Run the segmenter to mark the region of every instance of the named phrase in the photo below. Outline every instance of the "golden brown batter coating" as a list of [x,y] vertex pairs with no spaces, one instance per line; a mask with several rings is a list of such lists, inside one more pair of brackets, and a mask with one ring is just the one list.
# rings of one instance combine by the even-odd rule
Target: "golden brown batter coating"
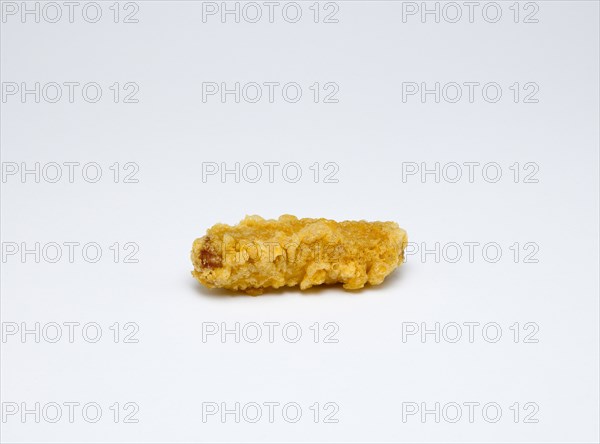
[[248,216],[236,226],[217,224],[208,230],[205,236],[194,241],[191,256],[194,267],[193,276],[207,287],[244,291],[250,294],[261,294],[266,287],[299,286],[302,291],[315,285],[343,283],[343,288],[349,290],[362,288],[365,284],[378,285],[397,267],[402,264],[407,240],[406,232],[394,222],[336,221],[324,219],[300,219],[290,215],[283,215],[277,220],[266,220],[258,216]]

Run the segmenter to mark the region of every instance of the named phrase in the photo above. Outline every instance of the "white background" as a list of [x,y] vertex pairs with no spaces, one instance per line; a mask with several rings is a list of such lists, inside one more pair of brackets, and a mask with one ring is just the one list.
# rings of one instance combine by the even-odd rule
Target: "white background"
[[[73,24],[8,16],[1,26],[1,82],[27,83],[98,82],[104,90],[99,103],[88,103],[78,94],[73,103],[4,97],[1,107],[2,168],[10,163],[99,162],[104,172],[99,183],[87,183],[79,173],[73,184],[7,176],[2,184],[2,242],[6,243],[97,242],[104,248],[100,262],[88,264],[78,252],[72,264],[64,257],[56,263],[17,254],[2,259],[2,332],[13,326],[71,322],[100,324],[103,334],[99,343],[86,342],[78,329],[73,344],[64,337],[55,344],[35,337],[3,334],[1,374],[2,402],[33,408],[35,403],[98,402],[104,411],[98,423],[87,423],[78,409],[73,423],[64,417],[56,423],[16,413],[1,422],[2,442],[598,442],[598,3],[538,1],[537,23],[515,23],[511,2],[500,2],[503,15],[497,23],[488,23],[477,9],[473,22],[402,16],[403,2],[338,1],[337,23],[314,23],[310,2],[301,3],[303,18],[293,25],[276,13],[274,23],[202,17],[203,2],[138,2],[137,23],[113,23],[112,2],[101,2],[102,20],[88,24],[77,9]],[[382,285],[350,294],[337,287],[306,292],[290,289],[253,298],[204,289],[190,275],[189,253],[193,240],[216,222],[235,224],[248,213],[270,218],[287,213],[310,218],[394,220],[407,230],[413,248],[469,242],[500,244],[503,256],[496,262],[486,261],[479,246],[471,263],[465,246],[458,261],[415,254]],[[304,91],[301,100],[250,103],[212,96],[202,103],[202,82],[298,82]],[[288,343],[277,329],[274,342],[222,341],[215,335],[202,342],[202,325],[206,323],[297,322],[304,333],[297,343]],[[472,104],[464,97],[457,103],[402,96],[403,83],[498,82],[504,94],[497,103],[487,103],[478,89]],[[273,423],[264,416],[256,423],[215,415],[202,422],[202,403],[297,402],[304,410],[298,423],[287,423],[278,409]],[[271,184],[264,173],[259,183],[202,175],[202,163],[298,162],[303,178],[292,184],[279,171]],[[497,183],[486,182],[479,169],[472,184],[464,175],[457,183],[416,175],[402,178],[406,163],[497,162],[504,173]],[[466,406],[458,423],[419,414],[403,418],[403,407],[412,402],[433,408],[435,403],[496,402],[503,410],[497,423],[486,422],[479,407],[470,423]],[[471,344],[465,326],[459,342],[401,334],[410,322],[432,328],[435,323],[498,323],[503,333],[497,343],[486,341],[479,327]],[[110,244],[136,242],[139,263],[114,263]],[[138,183],[114,183],[110,164],[139,164]],[[338,103],[314,103],[310,84],[336,82]],[[114,103],[109,85],[136,82],[138,103]],[[537,83],[537,103],[514,103],[511,84]],[[536,163],[538,183],[515,183],[511,164]],[[338,423],[314,422],[311,404],[336,403]],[[137,343],[114,342],[111,324],[138,324]],[[137,403],[136,423],[114,422],[111,404]],[[337,163],[336,183],[314,182],[312,164]],[[314,342],[313,323],[338,325],[337,343]],[[522,245],[531,241],[539,247],[534,263],[524,263]],[[539,327],[534,343],[523,342],[523,325],[529,321]],[[536,423],[523,423],[523,404],[537,404]],[[516,344],[510,326],[519,321],[522,334]],[[509,247],[517,241],[522,246],[517,263]],[[521,416],[516,424],[510,405],[521,404]]]

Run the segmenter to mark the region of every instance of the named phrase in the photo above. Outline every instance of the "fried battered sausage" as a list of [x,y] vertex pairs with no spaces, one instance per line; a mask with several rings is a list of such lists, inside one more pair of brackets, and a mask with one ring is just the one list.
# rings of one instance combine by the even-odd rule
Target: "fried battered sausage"
[[304,290],[316,285],[342,283],[345,290],[361,289],[365,284],[378,285],[397,267],[403,263],[407,239],[406,232],[394,222],[336,221],[324,219],[300,219],[290,215],[283,215],[277,220],[266,220],[258,216],[248,216],[237,225],[216,224],[208,230],[206,235],[194,241],[191,254],[194,270],[191,274],[206,287],[245,291],[252,295],[261,294],[264,289],[298,285]]

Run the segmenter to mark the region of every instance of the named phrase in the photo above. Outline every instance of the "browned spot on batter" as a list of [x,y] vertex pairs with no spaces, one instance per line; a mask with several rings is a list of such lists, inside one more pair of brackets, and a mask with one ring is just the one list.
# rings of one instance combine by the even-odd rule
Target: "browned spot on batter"
[[222,266],[222,259],[220,254],[218,254],[213,246],[210,242],[210,238],[207,238],[205,243],[200,253],[200,260],[203,267],[210,269],[218,268]]

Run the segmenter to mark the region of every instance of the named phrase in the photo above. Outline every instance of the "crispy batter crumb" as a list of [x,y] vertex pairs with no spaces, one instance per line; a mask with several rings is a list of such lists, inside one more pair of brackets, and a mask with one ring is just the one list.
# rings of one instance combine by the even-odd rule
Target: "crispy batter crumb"
[[265,288],[278,288],[284,286],[297,286],[304,290],[316,285],[342,283],[345,290],[361,289],[365,284],[378,285],[397,267],[402,264],[407,240],[406,232],[394,222],[336,221],[324,219],[300,219],[290,215],[283,215],[277,220],[266,220],[258,216],[248,216],[236,226],[217,224],[207,231],[207,235],[194,241],[191,256],[194,268],[192,275],[207,287],[243,291],[252,295],[262,294]]

